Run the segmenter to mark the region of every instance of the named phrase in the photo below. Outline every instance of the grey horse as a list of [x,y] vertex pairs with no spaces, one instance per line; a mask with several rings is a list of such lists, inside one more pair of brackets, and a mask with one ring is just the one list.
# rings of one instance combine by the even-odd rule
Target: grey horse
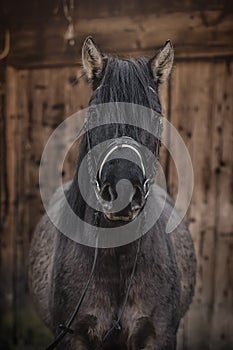
[[[123,123],[111,124],[95,128],[89,133],[84,134],[80,146],[76,173],[72,181],[64,186],[67,200],[74,213],[91,224],[109,230],[134,222],[144,210],[148,198],[155,202],[155,208],[165,201],[162,212],[155,224],[143,235],[131,242],[117,247],[97,248],[83,245],[69,238],[57,229],[46,213],[37,226],[31,244],[29,260],[29,277],[31,293],[39,314],[44,322],[53,331],[55,338],[59,333],[59,323],[65,324],[73,312],[84,290],[95,261],[93,274],[78,313],[72,322],[72,334],[67,334],[55,349],[86,350],[106,349],[137,350],[171,350],[176,348],[176,336],[180,321],[190,305],[194,292],[196,264],[194,248],[190,234],[183,220],[170,234],[166,234],[166,225],[173,209],[174,203],[164,190],[156,191],[154,185],[146,172],[148,159],[144,158],[140,148],[136,148],[136,142],[144,145],[155,153],[159,150],[159,139],[147,133],[127,124],[127,114]],[[82,56],[84,69],[93,87],[93,94],[90,101],[90,108],[111,102],[131,103],[149,108],[159,115],[161,111],[159,95],[159,87],[168,77],[172,68],[174,52],[169,40],[152,59],[117,59],[104,54],[89,36],[83,44]],[[101,173],[96,175],[94,185],[89,171],[86,175],[87,186],[98,186],[98,194],[96,198],[100,206],[104,203],[102,210],[93,209],[85,202],[78,185],[78,171],[83,158],[90,151],[90,147],[108,139],[119,140],[117,145],[101,158]],[[129,191],[124,191],[128,199],[128,206],[112,213],[106,209],[106,203],[113,204],[117,197],[117,183],[123,179],[128,179],[132,185]],[[128,156],[108,159],[110,153],[120,150]],[[66,218],[66,212],[61,209],[61,217]],[[138,163],[130,160],[138,158]],[[143,220],[138,230],[143,227]]]

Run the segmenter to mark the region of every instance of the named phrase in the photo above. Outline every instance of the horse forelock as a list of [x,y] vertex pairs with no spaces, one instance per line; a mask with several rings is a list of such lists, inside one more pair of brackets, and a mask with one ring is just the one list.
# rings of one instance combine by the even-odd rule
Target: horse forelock
[[90,101],[90,105],[113,102],[121,102],[132,103],[151,108],[158,113],[161,113],[161,106],[158,93],[158,86],[153,77],[148,65],[148,61],[144,58],[132,59],[124,59],[108,58],[107,62],[103,71],[101,78],[93,82],[94,91]]
[[[126,59],[108,58],[102,73],[102,77],[93,82],[94,91],[90,100],[90,112],[92,109],[96,112],[90,114],[88,119],[91,125],[93,118],[100,118],[99,122],[100,128],[95,130],[89,134],[91,146],[110,138],[119,137],[123,135],[129,136],[150,149],[153,153],[156,142],[155,138],[145,130],[151,130],[151,123],[154,118],[156,119],[155,115],[161,115],[161,106],[159,97],[158,86],[154,79],[149,67],[147,59],[143,58],[133,59]],[[109,104],[110,113],[116,111],[113,117],[114,121],[109,121],[108,125],[104,126],[102,122],[103,117],[102,112],[106,113],[107,108],[98,108],[98,105]],[[136,126],[139,118],[140,120],[140,127],[132,126],[131,121]],[[158,117],[153,123],[157,125],[158,121]],[[132,108],[128,108],[126,104],[131,104]],[[148,118],[151,112],[153,118]],[[112,103],[118,104],[112,107]],[[131,114],[130,119],[128,113],[130,112]]]

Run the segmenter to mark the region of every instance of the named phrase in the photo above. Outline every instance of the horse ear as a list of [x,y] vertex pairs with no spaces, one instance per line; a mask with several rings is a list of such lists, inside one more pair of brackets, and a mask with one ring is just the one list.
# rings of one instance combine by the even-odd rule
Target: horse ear
[[88,36],[84,42],[82,49],[82,61],[84,69],[89,79],[93,79],[95,77],[100,77],[101,73],[103,69],[103,56],[100,50],[94,42],[91,36]]
[[172,68],[174,57],[174,52],[172,44],[170,40],[167,40],[165,44],[155,56],[149,61],[149,65],[152,72],[155,80],[159,83],[162,83],[167,80]]

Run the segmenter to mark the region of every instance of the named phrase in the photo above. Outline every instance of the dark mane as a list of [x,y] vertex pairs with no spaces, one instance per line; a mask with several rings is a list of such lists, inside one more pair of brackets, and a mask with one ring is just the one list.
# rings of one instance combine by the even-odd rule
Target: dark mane
[[140,105],[154,109],[159,113],[161,113],[161,107],[158,95],[158,86],[155,82],[148,66],[148,62],[145,58],[131,59],[124,59],[108,58],[105,67],[103,76],[99,79],[93,81],[93,86],[94,92],[90,101],[90,104],[95,104],[113,102],[126,102]]

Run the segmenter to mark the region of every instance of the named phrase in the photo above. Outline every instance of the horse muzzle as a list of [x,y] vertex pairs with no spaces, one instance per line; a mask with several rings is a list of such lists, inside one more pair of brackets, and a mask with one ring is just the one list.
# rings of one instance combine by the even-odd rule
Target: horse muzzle
[[143,151],[136,141],[128,137],[124,136],[113,141],[103,154],[99,158],[97,170],[98,169],[95,179],[95,191],[100,205],[106,218],[112,221],[133,221],[143,208],[149,193],[152,173],[148,169],[148,162],[151,166],[150,160],[146,159]]
[[116,187],[109,184],[104,184],[100,190],[99,188],[99,201],[103,209],[103,213],[108,220],[115,221],[121,221],[128,222],[134,220],[143,208],[145,204],[146,198],[144,189],[140,185],[132,186],[130,182],[126,180],[122,179],[117,183]]

